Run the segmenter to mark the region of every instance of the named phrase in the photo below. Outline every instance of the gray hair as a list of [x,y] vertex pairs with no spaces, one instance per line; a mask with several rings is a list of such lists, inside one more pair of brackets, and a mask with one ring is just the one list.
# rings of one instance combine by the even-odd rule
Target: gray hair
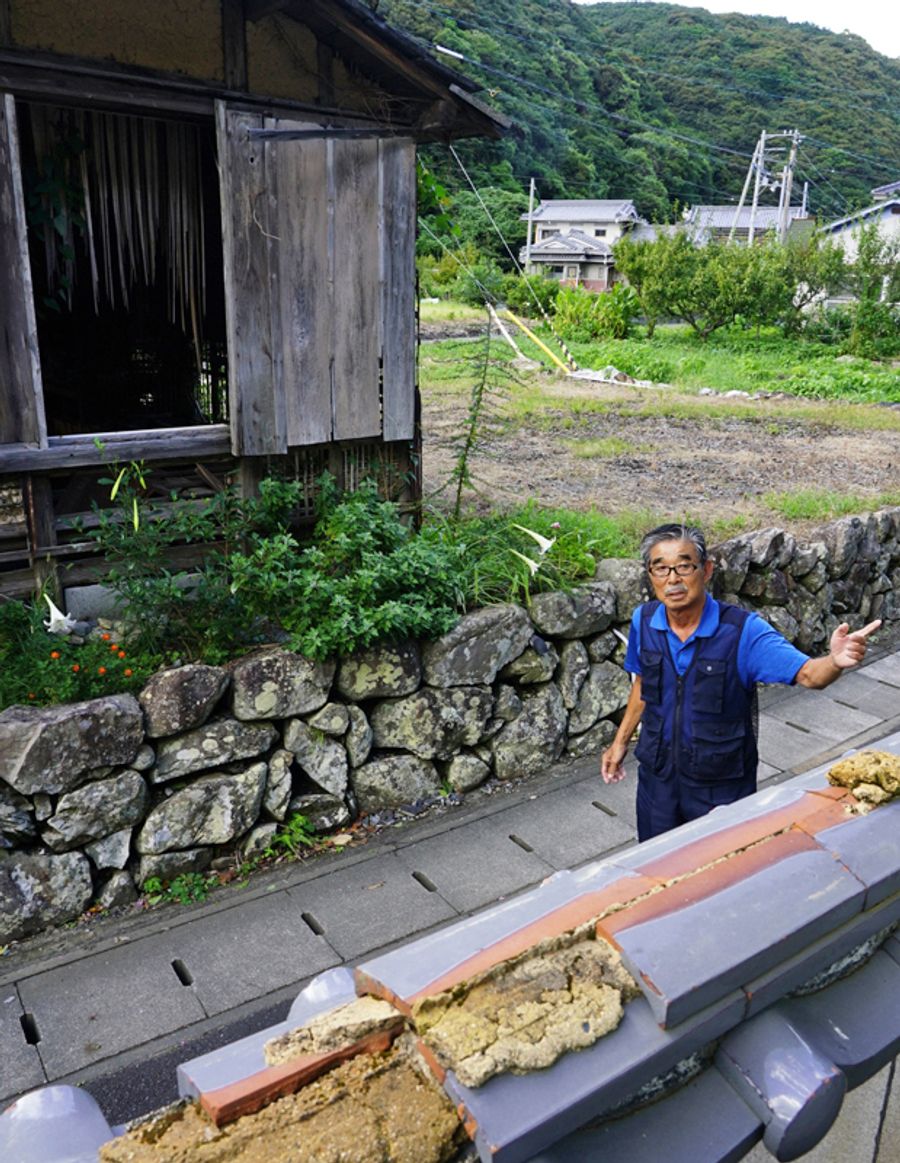
[[666,541],[687,541],[697,549],[698,560],[701,565],[708,559],[705,537],[703,533],[698,527],[686,525],[682,523],[668,523],[657,527],[646,534],[640,544],[640,554],[644,567],[649,569],[652,551],[657,544]]

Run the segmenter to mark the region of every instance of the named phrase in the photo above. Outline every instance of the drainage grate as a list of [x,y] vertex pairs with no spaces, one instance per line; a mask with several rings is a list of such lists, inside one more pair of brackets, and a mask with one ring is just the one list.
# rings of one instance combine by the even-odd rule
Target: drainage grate
[[37,1045],[41,1040],[41,1035],[34,1015],[30,1013],[25,1013],[20,1016],[20,1023],[27,1044],[32,1045]]
[[618,813],[608,806],[599,801],[592,801],[592,806],[593,806],[610,817],[616,817]]
[[324,928],[314,915],[308,912],[302,912],[301,918],[307,926],[316,936],[324,936]]
[[429,892],[437,892],[437,888],[424,873],[417,871],[413,871],[412,876],[419,884]]
[[514,834],[510,834],[508,838],[515,844],[518,846],[524,851],[528,853],[533,853],[534,849],[526,841]]
[[180,982],[183,986],[189,986],[193,984],[193,977],[184,962],[180,959],[176,959],[171,962],[172,969]]

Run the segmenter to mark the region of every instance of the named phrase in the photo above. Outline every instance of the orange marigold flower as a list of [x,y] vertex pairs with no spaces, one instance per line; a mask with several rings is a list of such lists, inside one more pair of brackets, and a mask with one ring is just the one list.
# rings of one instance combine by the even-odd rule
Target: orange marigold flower
[[59,651],[53,651],[49,654],[51,659],[59,659],[61,656]]
[[103,633],[100,638],[104,641],[110,641],[112,636],[108,633]]
[[119,651],[118,654],[118,658],[123,660],[126,656],[126,652],[124,651]]
[[100,675],[104,675],[108,672],[107,671],[106,667],[101,666],[97,668],[97,673]]
[[73,664],[72,668],[71,668],[73,672],[79,672],[81,668],[79,664],[75,663],[77,664]]
[[126,668],[123,673],[125,677],[130,677],[133,675],[133,671],[131,668]]
[[115,652],[119,650],[119,648],[118,644],[114,643],[113,642],[110,646],[110,650],[111,652]]
[[33,692],[29,692],[27,696],[29,700],[33,700],[37,697],[35,693]]

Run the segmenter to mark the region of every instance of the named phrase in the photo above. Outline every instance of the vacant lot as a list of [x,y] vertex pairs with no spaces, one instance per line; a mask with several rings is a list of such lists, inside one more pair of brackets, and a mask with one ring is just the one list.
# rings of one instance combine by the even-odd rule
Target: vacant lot
[[[776,525],[802,534],[832,515],[824,510],[849,498],[863,509],[900,501],[900,410],[895,406],[811,402],[777,395],[756,399],[678,393],[675,389],[591,382],[533,370],[489,397],[489,417],[481,422],[479,439],[468,463],[474,486],[465,496],[476,508],[511,507],[530,499],[547,506],[617,513],[642,510],[652,519],[689,517],[725,532]],[[425,491],[445,507],[451,490],[445,488],[467,420],[473,374],[450,374],[441,356],[430,370],[428,350],[423,348],[422,372]],[[792,500],[800,502],[791,513],[785,508]]]

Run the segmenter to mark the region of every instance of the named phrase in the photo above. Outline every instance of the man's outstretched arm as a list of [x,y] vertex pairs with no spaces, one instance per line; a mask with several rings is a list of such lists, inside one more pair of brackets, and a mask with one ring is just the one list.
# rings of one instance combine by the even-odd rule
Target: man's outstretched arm
[[617,782],[625,776],[624,763],[630,741],[640,721],[645,705],[641,695],[641,679],[639,675],[635,677],[623,717],[613,741],[601,755],[601,775],[605,783]]
[[850,632],[848,623],[842,623],[832,634],[829,653],[819,658],[809,660],[801,667],[794,680],[799,684],[812,689],[821,689],[836,681],[845,670],[859,664],[864,657],[867,649],[867,638],[881,626],[881,620],[876,620],[859,630]]

